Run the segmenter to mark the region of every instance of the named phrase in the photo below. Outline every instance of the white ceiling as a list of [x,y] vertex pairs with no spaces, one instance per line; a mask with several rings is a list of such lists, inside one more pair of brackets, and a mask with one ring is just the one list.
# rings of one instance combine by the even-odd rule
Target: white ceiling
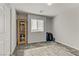
[[[16,3],[14,4],[14,3],[10,5],[16,8],[16,9],[22,11],[36,14],[44,15],[51,16],[55,16],[61,13],[61,12],[65,12],[63,11],[70,9],[72,10],[74,8],[79,8],[79,4],[77,3],[54,3],[50,6],[49,6],[45,3]],[[42,10],[41,12],[40,14],[40,10]]]

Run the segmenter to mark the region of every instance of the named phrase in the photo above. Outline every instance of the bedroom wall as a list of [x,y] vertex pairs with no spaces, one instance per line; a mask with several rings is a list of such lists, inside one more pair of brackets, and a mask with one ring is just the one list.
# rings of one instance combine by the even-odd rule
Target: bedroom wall
[[[50,17],[42,16],[33,14],[29,14],[28,17],[28,43],[30,43],[41,42],[46,41],[46,32],[51,32],[52,34],[52,18]],[[44,20],[44,32],[31,32],[31,19],[39,19]]]
[[45,24],[46,28],[46,32],[51,32],[51,34],[53,30],[52,27],[52,18],[50,17],[46,17],[46,26]]
[[[65,8],[65,11],[63,8],[63,12],[59,13],[53,20],[52,23],[53,21],[52,25],[54,36],[57,42],[59,42],[68,46],[70,46],[74,48],[79,50],[79,8],[77,7],[73,7],[71,8]],[[77,6],[78,6],[78,5],[77,4]]]
[[14,52],[16,45],[16,11],[14,7],[12,7],[11,10],[11,39],[10,43],[11,47],[10,46],[11,52],[10,54],[11,54]]
[[28,43],[32,43],[39,42],[46,41],[45,28],[44,26],[44,32],[31,32],[31,19],[41,19],[45,21],[44,23],[45,25],[46,19],[44,16],[35,15],[33,14],[29,14],[28,17]]

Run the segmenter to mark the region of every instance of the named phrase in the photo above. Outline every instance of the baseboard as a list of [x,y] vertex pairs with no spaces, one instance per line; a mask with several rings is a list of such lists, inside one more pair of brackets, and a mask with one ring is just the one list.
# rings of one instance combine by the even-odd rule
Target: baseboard
[[16,46],[13,51],[10,55],[11,57],[13,55],[17,48],[17,46]]
[[77,48],[66,43],[58,41],[56,41],[57,43],[70,47],[74,49],[79,50],[79,48]]
[[28,42],[28,44],[40,43],[40,42],[43,43],[48,41],[41,41],[39,42]]
[[42,40],[44,41],[38,41],[32,42],[28,41],[28,44],[35,43],[46,42],[46,40]]

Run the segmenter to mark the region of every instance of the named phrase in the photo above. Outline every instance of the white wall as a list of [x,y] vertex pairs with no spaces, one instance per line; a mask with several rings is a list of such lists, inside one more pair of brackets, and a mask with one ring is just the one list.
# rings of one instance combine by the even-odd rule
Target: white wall
[[11,18],[11,43],[10,41],[11,47],[11,55],[13,53],[16,46],[16,12],[15,8],[12,7],[11,10],[11,16],[10,14]]
[[52,26],[52,18],[48,17],[46,17],[46,26],[45,24],[46,28],[46,32],[51,32],[52,34],[52,29],[53,31]]
[[[28,43],[30,43],[41,42],[46,41],[46,32],[51,32],[52,34],[52,18],[44,16],[37,15],[31,14],[29,14],[28,17]],[[44,32],[31,32],[31,19],[39,19],[44,20]]]
[[46,23],[46,18],[43,16],[31,15],[29,13],[28,18],[28,43],[32,43],[39,42],[46,41],[46,40],[45,27],[44,28],[44,32],[31,32],[31,19],[41,19],[45,21],[44,24]]
[[[70,46],[79,50],[79,9],[77,4],[77,7],[67,8],[63,9],[63,12],[59,13],[55,18],[56,19],[53,19],[52,23],[53,21],[52,27],[53,25],[53,30],[54,36],[57,42],[63,43],[64,44]],[[62,4],[62,6],[63,6],[63,5]]]

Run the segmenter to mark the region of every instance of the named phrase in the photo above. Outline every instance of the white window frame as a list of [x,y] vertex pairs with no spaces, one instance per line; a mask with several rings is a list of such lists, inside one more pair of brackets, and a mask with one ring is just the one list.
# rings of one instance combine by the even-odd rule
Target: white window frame
[[[44,32],[44,20],[36,19],[31,19],[31,32]],[[34,29],[33,28],[33,23],[32,25],[33,20],[36,20],[37,24],[36,22],[36,27],[38,28]],[[39,24],[40,21],[41,24]]]

